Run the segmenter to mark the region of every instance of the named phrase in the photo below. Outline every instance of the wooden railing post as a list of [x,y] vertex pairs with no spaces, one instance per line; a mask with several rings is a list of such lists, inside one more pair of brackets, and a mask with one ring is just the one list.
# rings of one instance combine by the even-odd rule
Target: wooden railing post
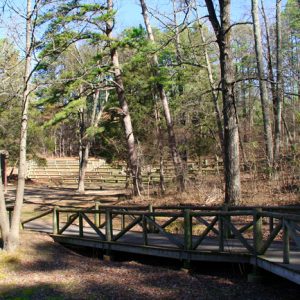
[[[149,223],[149,231],[150,233],[154,233],[155,232],[155,228],[153,224],[151,223]],[[153,213],[154,211],[152,204],[149,204],[148,209],[149,213]],[[155,217],[151,216],[148,217],[153,220],[155,223]]]
[[289,232],[288,228],[286,224],[287,221],[283,219],[283,263],[285,264],[289,264],[290,262],[290,249],[289,236]]
[[[224,217],[227,221],[229,223],[227,224],[223,222],[223,234],[225,239],[230,238],[231,236],[231,232],[228,224],[229,224],[231,222],[231,218],[229,214],[228,216],[223,216],[223,219]],[[228,206],[228,204],[223,204],[222,209],[222,211],[227,212],[229,211]]]
[[59,232],[59,210],[58,212],[59,207],[55,206],[53,209],[53,234],[58,234]]
[[148,237],[147,232],[148,234],[147,224],[147,220],[145,216],[146,215],[143,215],[142,219],[143,233],[143,238],[145,247],[147,244],[148,246]]
[[192,250],[192,218],[190,214],[190,209],[185,209],[184,212],[184,249],[187,250]]
[[274,221],[273,217],[269,217],[269,233],[271,233],[273,231],[274,227]]
[[84,233],[83,232],[83,219],[82,214],[83,213],[79,212],[79,217],[78,215],[79,221],[79,236],[82,237],[83,237]]
[[220,252],[224,252],[224,223],[223,218],[221,214],[219,214],[218,217],[218,222],[219,238],[219,250]]
[[121,216],[121,229],[122,231],[125,227],[126,222],[125,221],[125,216],[123,213]]
[[[101,223],[101,213],[99,212],[95,212],[94,217],[94,222],[96,227],[99,228],[99,227]],[[100,201],[96,201],[95,204],[95,210],[100,210],[101,206],[101,202]]]
[[107,208],[105,213],[106,217],[106,228],[105,226],[106,232],[106,241],[111,241],[112,239],[113,232],[112,223],[112,214],[111,209]]
[[262,223],[262,219],[260,215],[258,214],[262,212],[262,208],[258,208],[254,210],[253,215],[253,234],[254,244],[255,254],[258,255],[263,244],[263,240]]

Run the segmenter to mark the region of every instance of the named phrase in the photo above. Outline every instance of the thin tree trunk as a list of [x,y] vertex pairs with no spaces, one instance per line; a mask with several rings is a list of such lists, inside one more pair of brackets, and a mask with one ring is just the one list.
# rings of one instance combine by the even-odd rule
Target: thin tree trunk
[[5,198],[3,186],[2,181],[2,172],[0,172],[0,229],[4,247],[6,246],[8,242],[9,230],[9,220],[6,208]]
[[273,143],[272,130],[270,116],[268,95],[267,86],[265,81],[262,48],[261,31],[258,14],[258,0],[252,0],[252,10],[253,28],[255,44],[256,59],[257,63],[257,68],[259,80],[260,95],[262,108],[264,128],[264,136],[267,158],[269,167],[272,167],[273,163]]
[[272,100],[273,104],[273,109],[274,117],[275,119],[276,111],[276,85],[274,77],[273,66],[271,50],[270,37],[269,27],[267,17],[265,13],[263,2],[263,0],[261,0],[261,4],[262,14],[264,22],[265,28],[266,37],[267,53],[268,76],[269,78],[271,89]]
[[[85,124],[83,112],[79,112],[80,118],[80,140],[79,163],[79,169],[78,192],[81,193],[85,193],[85,184],[84,182],[88,164],[89,154],[91,146],[92,141],[90,137],[86,136],[85,135],[86,128]],[[106,103],[108,99],[109,94],[106,90],[106,95],[104,103],[100,104],[98,114],[97,111],[98,101],[100,92],[98,89],[93,96],[93,107],[92,114],[90,118],[90,127],[94,127],[94,128],[98,127],[98,123],[99,123]]]
[[204,46],[203,45],[204,49],[205,60],[207,68],[206,68],[210,85],[212,98],[213,101],[216,118],[217,125],[218,129],[218,134],[220,145],[221,145],[222,153],[224,153],[224,135],[222,123],[222,115],[219,107],[218,100],[218,96],[216,90],[216,86],[213,77],[213,75],[210,61],[206,45],[206,40],[204,36],[202,28],[203,26],[200,21],[198,13],[197,7],[195,4],[195,8],[198,22],[199,31],[200,31],[201,42]]
[[281,22],[281,0],[277,0],[276,3],[276,59],[277,71],[276,90],[275,121],[275,133],[274,156],[274,165],[275,169],[278,167],[278,163],[280,154],[280,147],[282,130],[281,129],[281,123],[283,92],[282,66],[282,45]]
[[29,97],[30,91],[30,87],[29,82],[31,70],[32,42],[32,21],[31,0],[27,0],[26,28],[26,47],[25,68],[23,81],[24,87],[22,98],[22,117],[21,124],[20,141],[19,156],[18,179],[15,203],[11,226],[7,242],[4,246],[5,250],[11,251],[15,250],[19,244],[19,237],[20,225],[21,211],[23,203],[25,183],[26,169],[27,136],[28,122]]
[[221,22],[217,19],[216,11],[212,0],[205,0],[209,14],[209,18],[216,34],[220,55],[221,81],[223,102],[224,132],[224,166],[225,188],[225,203],[230,204],[237,204],[240,200],[241,195],[240,180],[239,151],[239,138],[234,97],[234,72],[231,53],[230,44],[231,37],[230,36],[230,8],[231,0],[226,0],[220,1],[220,16]]
[[[168,100],[166,93],[162,84],[158,82],[157,87],[158,93],[161,100],[165,118],[167,127],[168,135],[169,146],[174,166],[175,170],[176,178],[178,184],[178,188],[181,192],[185,190],[185,184],[184,167],[180,156],[178,151],[176,137],[174,129],[174,125],[172,119],[169,107]],[[155,41],[148,15],[148,12],[146,4],[144,0],[140,0],[141,7],[145,25],[148,35],[149,40],[154,43]],[[154,54],[152,64],[153,62],[153,67],[157,69],[159,65],[158,58],[156,54]],[[153,75],[159,75],[155,70]]]
[[[123,124],[124,126],[129,158],[129,163],[133,180],[133,187],[135,195],[139,194],[139,192],[141,185],[140,172],[140,168],[138,164],[138,160],[136,147],[131,118],[127,101],[126,100],[124,87],[119,61],[117,49],[110,42],[110,54],[112,62],[114,69],[114,76],[116,88],[119,104],[123,114]],[[113,25],[112,21],[107,21],[106,26],[106,34],[109,39],[112,39],[112,35]],[[107,6],[109,13],[113,8],[113,0],[107,0]]]
[[79,137],[79,169],[78,188],[78,192],[80,193],[84,193],[85,189],[85,182],[84,184],[86,169],[87,169],[89,150],[89,143],[84,141],[85,126],[84,109],[80,109],[78,113],[79,117],[79,132],[80,130]]
[[155,106],[155,113],[156,129],[156,133],[158,146],[159,152],[159,164],[160,184],[160,190],[162,195],[164,194],[166,190],[165,186],[164,173],[164,165],[163,152],[162,133],[162,129],[160,123],[160,118],[159,111],[156,103]]

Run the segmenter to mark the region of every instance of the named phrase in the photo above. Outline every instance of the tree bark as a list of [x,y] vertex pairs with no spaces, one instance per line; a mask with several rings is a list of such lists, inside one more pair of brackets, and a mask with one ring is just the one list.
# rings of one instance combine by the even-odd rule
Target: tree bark
[[238,128],[234,98],[234,72],[232,60],[232,56],[230,46],[230,8],[231,0],[220,0],[220,23],[217,17],[215,8],[212,0],[205,0],[209,15],[209,19],[212,25],[216,35],[219,48],[219,53],[221,72],[221,82],[223,103],[224,133],[224,166],[225,188],[225,203],[236,205],[240,200],[241,195],[240,180],[239,151],[239,141]]
[[163,153],[162,130],[160,122],[161,122],[159,112],[159,110],[157,106],[157,103],[155,103],[155,115],[156,131],[157,141],[159,152],[159,164],[160,184],[160,191],[162,195],[164,194],[166,190],[165,186],[164,173],[164,164]]
[[[158,93],[161,100],[165,119],[167,127],[168,137],[169,146],[173,162],[177,182],[178,190],[183,192],[185,189],[185,184],[184,167],[180,156],[178,150],[175,132],[174,130],[174,126],[170,112],[168,100],[163,84],[159,83],[158,82],[157,87]],[[153,34],[148,15],[148,10],[146,4],[144,0],[140,0],[141,7],[145,25],[148,35],[149,40],[153,43],[155,43],[154,35]],[[153,73],[157,76],[159,75],[157,70],[159,65],[158,58],[155,53],[152,58],[152,62],[154,69]]]
[[274,165],[276,171],[277,170],[280,153],[280,147],[282,130],[281,129],[281,123],[283,92],[282,64],[282,45],[281,22],[281,0],[277,0],[276,3],[276,61],[277,69],[276,92],[275,115],[275,132],[274,155]]
[[252,11],[253,27],[255,46],[257,69],[259,80],[259,84],[261,103],[262,107],[264,130],[264,136],[267,158],[269,167],[272,167],[273,163],[273,143],[272,130],[270,116],[268,94],[267,87],[265,79],[262,49],[261,31],[258,14],[258,0],[252,0]]
[[264,21],[266,38],[267,54],[267,60],[268,72],[268,76],[270,83],[271,91],[273,106],[274,117],[275,119],[276,112],[275,108],[276,104],[276,85],[274,77],[273,66],[271,50],[270,37],[269,27],[267,17],[265,13],[264,5],[263,4],[263,0],[261,2],[262,15]]
[[26,166],[27,139],[28,119],[29,99],[30,91],[30,87],[29,83],[31,71],[32,43],[32,17],[31,0],[27,0],[26,27],[26,47],[25,68],[23,80],[24,87],[23,91],[22,100],[22,115],[21,124],[20,139],[19,156],[18,179],[15,204],[14,209],[11,226],[9,234],[5,248],[9,251],[13,251],[18,247],[19,243],[20,220],[21,216],[21,211],[23,203],[24,191],[25,186]]
[[79,129],[80,133],[79,148],[79,169],[78,188],[78,192],[80,193],[84,193],[85,191],[85,176],[87,168],[88,162],[89,152],[89,148],[90,144],[88,140],[87,143],[84,138],[85,130],[86,130],[84,113],[84,109],[80,109],[78,113],[79,117]]
[[[133,186],[134,194],[138,195],[141,187],[140,168],[138,164],[138,160],[134,134],[132,124],[129,108],[126,100],[124,87],[121,70],[120,68],[118,54],[116,47],[110,42],[110,54],[112,62],[114,69],[114,77],[116,89],[120,107],[122,110],[123,123],[125,131],[125,135],[127,144],[128,151],[129,163],[133,180]],[[110,20],[106,22],[106,34],[109,39],[112,39],[113,24]],[[113,8],[113,0],[107,0],[107,6],[109,13]]]
[[218,96],[216,90],[216,86],[213,77],[213,75],[210,61],[206,45],[206,40],[202,29],[203,25],[201,24],[200,19],[198,14],[197,5],[195,1],[195,8],[198,25],[200,33],[201,41],[201,42],[204,46],[204,51],[206,66],[207,73],[210,85],[212,98],[216,117],[216,121],[218,129],[218,134],[220,145],[221,145],[222,153],[224,153],[224,133],[222,123],[222,115],[219,107],[218,100]]
[[9,219],[7,213],[5,199],[4,190],[2,180],[2,172],[0,172],[0,226],[1,234],[4,246],[4,249],[6,249],[9,232]]
[[[80,144],[79,157],[79,169],[78,192],[83,194],[85,191],[85,177],[87,169],[90,149],[92,140],[89,136],[86,136],[86,127],[84,117],[84,111],[80,112],[79,111],[80,127],[80,141],[79,146]],[[89,126],[94,128],[98,127],[98,125],[101,119],[104,108],[109,96],[109,92],[105,91],[106,94],[104,103],[100,103],[98,107],[100,91],[97,89],[93,96],[93,106],[92,113],[90,117],[90,122]],[[98,108],[98,114],[97,111],[97,106]]]

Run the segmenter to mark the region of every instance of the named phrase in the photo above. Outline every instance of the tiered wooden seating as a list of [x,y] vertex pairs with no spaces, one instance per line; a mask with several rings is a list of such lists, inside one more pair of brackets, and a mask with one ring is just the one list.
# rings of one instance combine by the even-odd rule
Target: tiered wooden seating
[[[50,185],[72,186],[76,187],[78,183],[79,167],[77,158],[58,159],[47,159],[47,165],[43,166],[38,166],[35,162],[30,162],[27,175],[29,178],[45,182]],[[107,164],[102,160],[91,158],[89,160],[88,167],[85,178],[85,184],[87,188],[124,188],[128,179],[126,173],[126,168],[124,164],[117,164],[111,165]],[[190,180],[196,181],[200,175],[214,174],[222,170],[222,162],[218,161],[210,162],[206,160],[200,163],[191,161],[187,162],[187,173]],[[160,180],[159,167],[155,166],[142,167],[142,180],[144,184],[149,184],[154,185],[158,184]],[[175,181],[175,173],[173,164],[171,160],[167,160],[164,165],[164,180],[167,185]]]

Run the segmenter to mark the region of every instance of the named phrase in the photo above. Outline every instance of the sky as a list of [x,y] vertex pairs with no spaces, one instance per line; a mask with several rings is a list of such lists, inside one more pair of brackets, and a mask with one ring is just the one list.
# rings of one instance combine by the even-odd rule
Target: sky
[[[143,26],[143,21],[141,13],[141,9],[139,5],[139,0],[115,0],[115,9],[117,10],[116,23],[116,33],[120,33],[124,28],[128,27],[137,26],[141,23]],[[243,20],[244,21],[249,21],[251,13],[251,0],[232,0],[232,22]],[[145,0],[149,8],[154,8],[161,13],[170,14],[172,9],[171,0]],[[266,8],[267,15],[274,16],[275,14],[275,4],[276,0],[264,0],[265,10]],[[8,23],[4,16],[4,21],[6,21],[6,25],[0,22],[0,38],[4,38],[8,31],[7,28],[9,24]],[[18,5],[25,8],[26,0],[10,0]],[[160,27],[161,24],[155,19],[151,17],[151,22],[152,26]],[[206,8],[202,8],[199,15],[206,15],[207,13]],[[284,6],[287,0],[283,0],[283,4]],[[0,0],[0,3],[4,1]],[[204,4],[204,0],[199,0],[203,1]]]
[[[117,10],[117,29],[133,26],[138,26],[139,24],[143,24],[143,21],[141,13],[141,9],[139,5],[139,0],[117,0],[115,7]],[[236,21],[245,20],[251,16],[251,0],[232,0],[231,15],[232,21]],[[160,13],[166,12],[170,13],[172,9],[171,0],[146,0],[148,7],[152,8],[156,8]],[[264,0],[264,4],[267,15],[275,16],[275,6],[276,0]],[[158,22],[152,18],[151,23],[155,25],[155,26],[159,26]],[[205,15],[207,12],[206,8],[201,9],[201,14]],[[284,6],[287,0],[284,0],[282,2]]]

